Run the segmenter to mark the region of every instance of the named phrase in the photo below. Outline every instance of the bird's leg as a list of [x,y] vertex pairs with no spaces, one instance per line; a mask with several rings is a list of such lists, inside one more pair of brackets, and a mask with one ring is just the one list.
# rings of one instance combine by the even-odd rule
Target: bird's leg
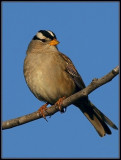
[[57,105],[60,111],[60,112],[64,112],[64,110],[62,108],[62,104],[64,99],[66,99],[65,95],[64,97],[60,98],[59,99],[55,104],[56,105]]
[[47,105],[50,103],[47,103],[43,105],[38,109],[37,113],[38,111],[40,115],[41,114],[46,121],[47,121],[46,117],[44,113],[47,109]]

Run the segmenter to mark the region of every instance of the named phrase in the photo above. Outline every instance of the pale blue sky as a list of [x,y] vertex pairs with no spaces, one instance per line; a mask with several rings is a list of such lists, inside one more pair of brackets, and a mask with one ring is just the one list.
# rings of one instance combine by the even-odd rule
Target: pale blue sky
[[[37,32],[39,30],[52,30],[56,35],[60,43],[58,46],[59,50],[71,58],[78,71],[87,85],[91,82],[93,78],[100,78],[117,66],[119,62],[119,2],[32,2],[2,2],[2,120],[6,120],[22,116],[36,111],[43,103],[35,98],[26,85],[23,74],[23,64],[26,53],[27,47],[32,38]],[[103,138],[100,138],[95,130],[79,109],[71,105],[64,114],[58,112],[50,118],[47,117],[48,123],[43,119],[40,119],[2,132],[2,158],[9,158],[65,158],[118,158],[119,154],[119,131],[112,129],[112,135],[108,135]],[[119,124],[119,77],[117,76],[110,82],[99,88],[89,95],[90,100],[118,126]]]

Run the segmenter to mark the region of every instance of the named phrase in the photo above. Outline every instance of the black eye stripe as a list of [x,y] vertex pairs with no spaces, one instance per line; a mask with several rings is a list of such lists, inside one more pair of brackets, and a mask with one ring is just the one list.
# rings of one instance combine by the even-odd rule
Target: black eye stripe
[[43,42],[46,42],[48,40],[44,39],[39,39]]

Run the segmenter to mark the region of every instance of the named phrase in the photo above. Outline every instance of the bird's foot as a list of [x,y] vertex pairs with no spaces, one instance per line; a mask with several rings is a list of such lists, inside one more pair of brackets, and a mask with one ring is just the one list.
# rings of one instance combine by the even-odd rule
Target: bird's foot
[[57,105],[61,113],[65,112],[63,108],[62,107],[63,100],[67,98],[65,96],[61,98],[59,98],[59,100],[54,104]]
[[45,111],[46,113],[48,103],[47,103],[43,105],[38,109],[38,111],[37,112],[42,115],[44,119],[48,122],[44,113]]

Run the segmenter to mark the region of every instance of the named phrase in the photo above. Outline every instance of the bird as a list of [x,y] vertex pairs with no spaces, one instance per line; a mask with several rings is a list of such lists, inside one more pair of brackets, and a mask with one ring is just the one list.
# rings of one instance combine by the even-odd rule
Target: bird
[[[35,97],[41,101],[45,102],[46,104],[41,107],[38,111],[40,111],[44,118],[44,109],[46,109],[47,105],[60,104],[57,102],[60,102],[64,100],[64,99],[85,88],[86,86],[85,84],[70,58],[68,57],[64,54],[60,52],[57,45],[60,43],[57,39],[55,33],[49,30],[39,30],[36,34],[32,39],[28,46],[26,53],[26,56],[24,60],[24,65],[23,69],[25,80],[30,90],[34,95]],[[101,138],[108,134],[110,135],[112,133],[109,127],[109,126],[115,129],[118,129],[116,125],[107,117],[90,101],[88,96],[83,98],[79,99],[75,102],[72,104],[74,105],[80,109],[81,111],[91,123]]]

